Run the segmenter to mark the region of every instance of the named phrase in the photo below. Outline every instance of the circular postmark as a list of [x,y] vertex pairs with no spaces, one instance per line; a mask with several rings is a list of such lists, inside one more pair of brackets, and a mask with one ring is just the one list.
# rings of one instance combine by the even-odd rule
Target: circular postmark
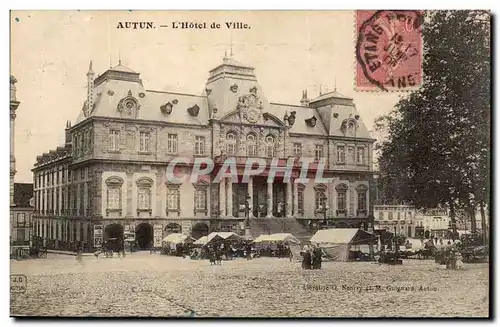
[[381,10],[379,11],[358,11],[356,15],[357,32],[356,53],[357,64],[356,81],[357,87],[365,89],[379,89],[384,91],[393,90],[403,90],[420,86],[422,81],[422,36],[421,29],[423,21],[422,11],[402,10]]

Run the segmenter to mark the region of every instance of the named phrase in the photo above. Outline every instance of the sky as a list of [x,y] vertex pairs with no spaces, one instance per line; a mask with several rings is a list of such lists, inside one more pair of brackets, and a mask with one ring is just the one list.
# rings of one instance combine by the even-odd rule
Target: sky
[[[354,13],[350,11],[102,11],[11,11],[11,62],[10,73],[17,78],[17,98],[21,103],[17,111],[15,132],[16,182],[32,182],[32,169],[37,156],[64,143],[64,130],[67,119],[74,123],[80,112],[86,93],[86,73],[92,59],[94,73],[101,74],[120,59],[123,65],[140,73],[146,89],[201,94],[204,89],[209,70],[220,64],[225,53],[232,49],[234,59],[255,67],[258,80],[270,102],[299,104],[303,90],[307,89],[310,98],[334,89],[343,94],[353,98],[359,113],[368,129],[372,131],[375,118],[390,112],[403,93],[361,92],[354,90],[355,58],[355,42]],[[174,29],[172,22],[206,22],[208,27],[212,22],[221,24],[221,29]],[[118,22],[153,22],[155,29],[117,29]],[[250,29],[227,29],[225,22],[240,22],[248,25]]]

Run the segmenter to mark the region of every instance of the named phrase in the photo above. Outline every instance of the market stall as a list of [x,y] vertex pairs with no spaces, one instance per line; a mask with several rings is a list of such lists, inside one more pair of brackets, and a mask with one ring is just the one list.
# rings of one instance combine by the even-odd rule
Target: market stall
[[288,255],[287,251],[284,246],[285,244],[289,246],[291,251],[294,253],[300,253],[300,246],[299,248],[300,241],[296,237],[289,233],[274,233],[276,234],[265,235],[261,235],[254,240],[255,249],[259,252],[260,256],[277,256],[281,257],[287,255]]
[[314,234],[310,240],[311,243],[320,246],[329,259],[336,261],[344,261],[355,260],[369,254],[362,252],[360,246],[364,245],[368,246],[377,244],[378,240],[377,236],[361,229],[336,228],[334,229],[330,229],[320,230]]
[[179,233],[172,233],[162,239],[162,254],[172,254],[180,256],[184,253],[188,246],[194,239],[190,236]]

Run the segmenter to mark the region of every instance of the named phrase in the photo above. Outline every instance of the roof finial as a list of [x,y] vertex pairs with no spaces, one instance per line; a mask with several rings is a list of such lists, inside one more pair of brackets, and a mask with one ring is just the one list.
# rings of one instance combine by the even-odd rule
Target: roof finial
[[337,90],[337,80],[335,75],[335,79],[334,92],[338,91]]
[[121,50],[119,50],[119,65],[121,65]]
[[89,65],[89,69],[87,75],[93,75],[94,73],[92,67],[92,60],[91,60]]
[[232,59],[233,55],[233,46],[232,35],[232,31],[230,34],[230,56]]
[[320,84],[319,87],[319,94],[322,95],[322,84]]

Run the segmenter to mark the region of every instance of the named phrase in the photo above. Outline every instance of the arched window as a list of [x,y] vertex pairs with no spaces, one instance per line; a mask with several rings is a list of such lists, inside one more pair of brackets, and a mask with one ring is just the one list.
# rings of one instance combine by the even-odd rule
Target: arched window
[[[359,216],[361,214],[366,215],[367,213],[367,191],[368,189],[366,185],[359,185],[356,189],[358,197],[357,198],[357,212]],[[398,220],[400,216],[400,212],[398,212]]]
[[194,213],[199,212],[203,212],[207,215],[207,201],[208,183],[201,181],[197,182],[199,183],[193,184],[194,190]]
[[153,180],[147,177],[143,177],[138,179],[136,183],[137,183],[138,190],[137,197],[138,202],[137,205],[137,210],[140,211],[150,211],[151,209],[151,189],[153,184]]
[[340,184],[336,186],[337,196],[337,214],[342,213],[347,213],[347,201],[346,197],[348,188],[345,184]]
[[114,211],[121,211],[122,207],[122,191],[123,179],[116,177],[111,177],[106,180],[107,190],[107,212]]
[[304,214],[304,198],[305,186],[301,184],[298,184],[297,187],[297,201],[298,201],[297,205],[298,209],[298,213]]
[[249,134],[247,137],[247,156],[250,157],[256,157],[257,155],[257,145],[256,136],[253,134]]
[[266,156],[270,158],[276,157],[275,156],[275,139],[272,135],[268,135],[266,138]]
[[315,194],[315,207],[316,211],[320,211],[322,212],[326,210],[327,203],[326,202],[327,198],[326,197],[326,186],[322,184],[320,184],[315,187],[314,186]]
[[233,155],[233,157],[236,153],[236,146],[237,142],[236,137],[234,133],[231,132],[226,135],[226,149],[227,155]]
[[180,191],[179,189],[180,185],[178,184],[168,184],[167,187],[167,214],[168,216],[168,212],[180,212]]

